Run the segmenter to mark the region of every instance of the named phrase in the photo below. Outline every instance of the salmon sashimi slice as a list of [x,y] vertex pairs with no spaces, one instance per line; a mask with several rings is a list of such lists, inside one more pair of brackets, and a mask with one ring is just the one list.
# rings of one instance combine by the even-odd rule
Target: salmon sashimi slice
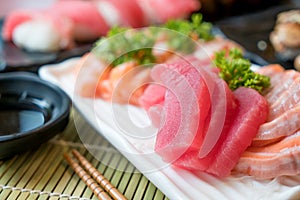
[[108,101],[112,99],[113,91],[122,77],[123,75],[127,73],[135,67],[137,66],[137,63],[133,61],[131,61],[119,65],[115,67],[112,67],[110,66],[111,69],[108,75],[102,80],[104,81],[98,82],[97,91],[97,93],[104,99]]
[[[286,70],[286,71],[276,76],[275,75],[271,77],[272,84],[272,88],[265,96],[265,97],[270,105],[272,105],[280,96],[283,92],[287,90],[296,79],[300,78],[300,74],[297,71],[293,70]],[[275,79],[277,80],[274,80]]]
[[292,108],[273,120],[269,122],[265,123],[261,125],[256,136],[253,140],[253,141],[260,140],[270,140],[293,134],[294,133],[300,128],[300,104],[293,108]]
[[267,102],[264,97],[260,95],[257,91],[249,88],[241,87],[234,91],[234,94],[236,98],[238,103],[238,107],[237,112],[234,116],[228,133],[220,138],[216,146],[215,150],[211,151],[209,156],[214,157],[213,162],[209,166],[209,167],[206,171],[210,173],[214,174],[220,177],[224,177],[228,175],[238,162],[243,152],[249,147],[259,128],[259,126],[265,122],[267,117],[268,111],[268,106]]
[[282,75],[283,77],[284,71],[285,70],[281,65],[277,64],[271,64],[257,69],[256,72],[256,73],[264,75],[270,77],[270,87],[266,89],[263,91],[263,95],[265,95],[274,88],[274,86],[280,82]]
[[235,171],[252,176],[258,179],[270,179],[278,176],[285,175],[295,175],[300,173],[300,131],[297,131],[296,133],[285,138],[280,141],[268,146],[264,147],[251,147],[246,150],[242,155],[238,163],[235,168]]
[[281,94],[275,102],[271,105],[270,106],[270,113],[269,111],[268,121],[270,121],[274,119],[282,114],[292,108],[300,102],[300,78],[295,79],[292,84],[283,92]]
[[267,140],[263,140],[255,138],[252,140],[251,146],[257,147],[261,147],[269,145],[281,140],[282,138],[283,137],[278,137],[276,138],[269,139]]
[[266,76],[273,77],[273,76],[285,71],[285,70],[281,65],[277,64],[272,64],[259,68],[256,72],[258,73]]
[[280,141],[284,137],[293,134],[300,128],[299,123],[299,99],[300,101],[299,83],[300,79],[299,78],[300,73],[294,70],[287,70],[283,72],[279,71],[280,75],[276,74],[271,76],[271,82],[274,78],[278,79],[275,86],[269,91],[264,95],[267,100],[269,104],[269,113],[268,117],[267,122],[262,125],[252,143],[253,146],[264,146]]
[[80,96],[85,97],[93,98],[97,96],[98,96],[97,91],[97,83],[102,81],[102,80],[107,74],[110,69],[110,68],[99,59],[92,53],[87,53],[82,57],[77,65],[74,69],[75,70],[77,75],[76,78],[75,89],[75,93],[79,94]]
[[150,75],[151,69],[143,66],[138,66],[137,62],[133,61],[128,61],[130,62],[123,63],[119,65],[112,68],[104,81],[98,82],[98,87],[97,94],[104,99],[116,103],[122,104],[126,104],[139,105],[139,99],[143,94],[146,87],[148,83],[152,82]]

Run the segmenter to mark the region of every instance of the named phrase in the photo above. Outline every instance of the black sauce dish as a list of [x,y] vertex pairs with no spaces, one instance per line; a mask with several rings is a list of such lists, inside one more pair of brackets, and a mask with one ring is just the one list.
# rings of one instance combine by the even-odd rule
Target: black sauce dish
[[71,104],[70,98],[58,87],[40,78],[35,74],[27,72],[10,72],[6,73],[0,73],[0,159],[4,159],[27,150],[37,147],[65,129],[68,124]]

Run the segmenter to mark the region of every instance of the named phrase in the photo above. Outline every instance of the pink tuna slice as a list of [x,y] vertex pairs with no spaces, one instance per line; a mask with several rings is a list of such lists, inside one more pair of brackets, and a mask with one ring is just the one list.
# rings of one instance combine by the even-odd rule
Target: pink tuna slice
[[[166,88],[159,83],[151,83],[145,90],[143,94],[139,99],[139,103],[147,112],[151,120],[153,125],[156,127],[160,127],[161,124],[164,120],[164,110],[162,107],[164,104],[165,95],[166,91]],[[195,66],[202,66],[206,67],[215,72],[210,66],[206,64],[206,61],[204,62],[194,56],[189,55],[189,56],[184,57],[185,60]],[[177,58],[173,60],[169,63],[173,63],[182,62],[182,58],[175,57]]]
[[231,119],[234,112],[235,112],[236,106],[235,98],[234,97],[226,82],[219,78],[216,78],[216,82],[217,86],[213,93],[210,113],[206,121],[207,128],[203,142],[203,143],[200,149],[199,156],[200,158],[204,158],[213,148],[222,134],[226,133],[228,130],[228,123],[229,123],[228,119]]
[[212,149],[217,142],[221,134],[223,127],[225,123],[226,111],[231,112],[235,106],[235,102],[233,98],[230,90],[227,85],[223,80],[218,77],[218,68],[210,66],[211,61],[208,57],[204,57],[200,59],[194,56],[189,56],[185,58],[195,66],[202,66],[211,71],[211,76],[214,80],[216,85],[215,90],[210,98],[211,98],[210,118],[210,122],[205,123],[208,124],[207,129],[205,132],[205,136],[202,143],[199,154],[200,158],[205,157]]
[[121,0],[123,1],[117,0],[104,0],[112,4],[119,12],[122,19],[121,25],[135,28],[139,28],[144,26],[148,24],[148,22],[146,22],[144,14],[141,8],[137,2],[135,1],[137,0]]
[[[146,110],[155,105],[163,105],[166,91],[166,88],[160,83],[150,83],[145,90],[143,94],[139,99],[139,104]],[[184,56],[184,60],[194,66],[199,66],[204,67],[210,71],[211,71],[217,74],[218,73],[217,68],[211,68],[211,66],[207,64],[209,62],[210,64],[211,60],[210,59],[200,59],[192,55]],[[175,64],[179,62],[182,62],[182,58],[175,57],[177,58],[173,60],[167,64]],[[154,80],[156,79],[152,77]],[[212,87],[214,86],[210,86],[208,87]]]
[[164,117],[165,121],[159,129],[157,136],[155,148],[156,152],[158,152],[166,162],[172,162],[180,157],[185,152],[198,152],[202,141],[204,122],[210,107],[210,92],[212,87],[214,87],[214,82],[209,72],[200,67],[196,67],[186,60],[182,61],[182,60],[172,64],[163,64],[155,66],[152,70],[152,78],[162,84],[167,88],[165,96],[164,108]]
[[197,11],[200,7],[200,2],[197,0],[163,0],[165,1],[159,0],[145,0],[149,2],[148,3],[152,8],[157,16],[160,20],[160,22],[164,22],[170,19],[179,18],[183,18],[185,17],[192,12]]
[[216,76],[215,77],[216,86],[212,94],[211,99],[211,108],[205,122],[205,132],[202,145],[201,146],[199,152],[190,152],[186,153],[175,162],[174,164],[179,167],[184,168],[191,170],[199,170],[203,171],[207,169],[213,160],[213,156],[207,157],[203,157],[203,152],[207,155],[215,146],[220,138],[225,136],[229,129],[231,123],[232,117],[235,113],[236,107],[236,101],[234,96],[232,92],[229,88],[226,82]]
[[165,94],[166,90],[165,87],[159,84],[152,83],[148,85],[143,94],[139,99],[139,104],[146,110],[148,110],[151,106],[156,105],[163,105]]
[[166,89],[165,87],[159,84],[151,83],[152,84],[148,85],[143,94],[139,99],[139,105],[147,111],[147,113],[151,120],[153,125],[156,127],[160,127],[160,123],[165,120],[164,119],[163,107]]
[[159,128],[164,125],[163,124],[165,120],[165,115],[163,105],[155,105],[151,106],[147,112],[148,115],[151,120],[153,126],[157,128]]
[[58,15],[62,17],[66,18],[72,21],[74,25],[74,35],[76,39],[80,38],[80,40],[86,40],[82,38],[96,39],[101,36],[106,34],[109,29],[109,27],[102,16],[98,11],[94,3],[88,1],[68,0],[66,1],[59,1],[55,2],[52,6],[48,8],[48,12],[53,16]]
[[265,122],[268,114],[268,106],[267,102],[263,96],[253,89],[241,87],[237,89],[234,93],[238,103],[238,107],[236,115],[231,118],[232,123],[228,133],[221,136],[218,142],[212,151],[206,156],[213,158],[213,162],[212,162],[207,170],[208,173],[214,174],[220,177],[224,177],[230,174],[231,171],[234,167],[238,161],[241,155],[251,143],[252,140],[255,136],[258,130],[259,126]]

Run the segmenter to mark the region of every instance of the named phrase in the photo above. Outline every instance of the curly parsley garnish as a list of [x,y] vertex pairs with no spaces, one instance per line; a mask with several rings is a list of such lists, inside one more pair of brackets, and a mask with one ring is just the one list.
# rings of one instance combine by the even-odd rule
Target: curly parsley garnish
[[214,63],[219,70],[220,70],[219,75],[222,79],[226,81],[230,89],[233,90],[237,89],[239,87],[248,87],[256,90],[261,93],[264,89],[270,86],[270,78],[266,76],[258,74],[254,72],[250,69],[251,64],[249,60],[245,59],[241,51],[235,48],[230,50],[228,57],[225,51],[217,52],[215,55]]

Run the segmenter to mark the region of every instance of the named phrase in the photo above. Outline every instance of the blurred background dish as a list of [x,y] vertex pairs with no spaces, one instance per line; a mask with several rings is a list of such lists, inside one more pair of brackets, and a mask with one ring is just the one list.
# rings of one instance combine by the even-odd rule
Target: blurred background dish
[[[2,71],[10,71],[27,67],[34,72],[39,65],[57,62],[69,57],[82,55],[87,51],[96,40],[105,35],[110,28],[116,26],[123,26],[136,28],[163,23],[170,19],[185,18],[200,8],[200,2],[197,0],[127,0],[120,1],[114,0],[93,0],[89,1],[81,0],[67,0],[47,1],[44,5],[38,4],[32,7],[34,0],[26,0],[29,2],[27,7],[22,4],[18,6],[15,1],[9,2],[5,7],[9,11],[1,11],[3,18],[1,30],[2,36],[0,64]],[[164,9],[165,5],[168,9]]]
[[[64,51],[50,52],[46,53],[40,52],[34,52],[26,51],[16,46],[13,42],[7,41],[3,41],[2,37],[0,37],[0,72],[22,71],[37,72],[38,68],[42,65],[52,63],[58,63],[68,58],[80,56],[89,51],[93,45],[93,43],[85,43],[79,44],[75,47]],[[0,22],[0,32],[3,24],[3,19]]]
[[253,60],[256,64],[263,65],[270,63],[276,63],[280,64],[287,69],[294,68],[294,64],[293,60],[284,59],[276,53],[275,49],[270,40],[270,34],[274,29],[276,22],[277,17],[279,13],[290,10],[300,8],[300,2],[297,3],[288,1],[282,4],[272,6],[265,9],[259,10],[255,12],[242,15],[235,16],[220,20],[218,20],[215,24],[227,37],[237,42],[247,49],[253,55],[259,56],[257,60]]
[[[274,49],[270,43],[269,39],[269,35],[273,28],[276,20],[276,16],[279,12],[297,7],[300,3],[298,0],[277,0],[271,1],[261,0],[191,0],[189,6],[186,6],[186,9],[182,9],[183,15],[174,14],[176,10],[174,5],[164,17],[157,15],[157,19],[148,19],[154,23],[172,17],[181,17],[193,12],[203,12],[204,20],[212,22],[216,25],[216,29],[219,29],[228,38],[236,41],[245,47],[248,51],[251,58],[255,59],[256,64],[262,65],[266,63],[278,62],[287,68],[292,68],[294,63],[278,58],[275,54]],[[15,71],[29,71],[36,72],[41,65],[57,63],[71,57],[81,56],[91,49],[95,40],[83,43],[78,43],[70,48],[57,51],[43,52],[25,50],[21,47],[17,46],[11,41],[4,41],[2,37],[0,39],[0,72]],[[0,6],[0,15],[2,19],[0,22],[0,31],[2,31],[4,20],[10,12],[19,9],[45,9],[57,1],[53,0],[48,0],[44,2],[33,0],[26,0],[21,2],[12,0]],[[108,18],[113,19],[108,23],[114,23],[118,19],[117,15],[111,16],[103,13],[105,19]],[[123,13],[125,9],[119,10],[116,6],[112,11],[117,11]],[[154,10],[160,7],[152,5]],[[180,5],[181,0],[178,0],[176,5]],[[161,15],[163,13],[159,10],[155,10]],[[200,5],[195,4],[196,1],[200,2]],[[149,10],[145,13],[149,16]],[[137,0],[135,2],[145,2]],[[165,4],[170,1],[165,0]]]

